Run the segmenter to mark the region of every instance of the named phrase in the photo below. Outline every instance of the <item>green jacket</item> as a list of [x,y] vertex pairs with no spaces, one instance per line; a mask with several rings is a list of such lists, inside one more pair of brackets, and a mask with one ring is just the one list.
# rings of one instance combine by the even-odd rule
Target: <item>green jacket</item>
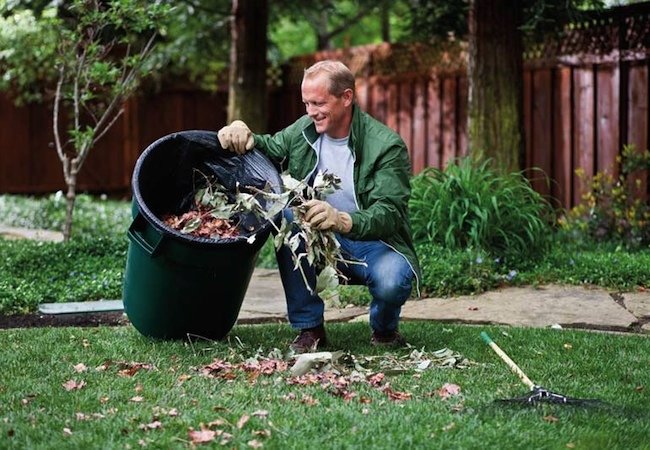
[[[356,198],[359,210],[351,214],[353,226],[346,237],[356,240],[381,240],[406,257],[415,274],[418,294],[421,276],[419,264],[412,240],[408,212],[408,203],[410,195],[410,177],[411,169],[406,145],[398,134],[363,111],[355,104],[349,141],[349,146],[354,154],[354,182]],[[305,115],[286,128],[273,135],[254,135],[256,146],[295,179],[306,180],[317,167],[317,155],[314,145],[319,136],[311,119]]]

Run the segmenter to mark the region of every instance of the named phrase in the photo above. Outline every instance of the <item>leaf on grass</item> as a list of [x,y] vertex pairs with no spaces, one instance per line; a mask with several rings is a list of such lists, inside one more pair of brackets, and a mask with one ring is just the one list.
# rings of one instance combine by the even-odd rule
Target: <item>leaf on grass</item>
[[255,439],[254,439],[247,442],[247,445],[253,448],[259,448],[263,447],[263,444],[259,441]]
[[85,372],[87,369],[86,365],[82,363],[79,363],[74,366],[73,367],[75,371],[75,372],[80,373]]
[[78,381],[71,379],[62,384],[62,385],[66,391],[79,390],[83,388],[86,384],[84,380]]
[[136,362],[120,362],[119,365],[118,375],[125,377],[132,377],[141,370],[154,370],[155,368],[153,365],[144,363]]
[[236,425],[236,426],[238,429],[242,429],[246,423],[250,420],[250,416],[245,414],[241,416]]
[[411,393],[406,392],[402,392],[396,391],[389,387],[387,387],[383,390],[390,400],[398,402],[409,400],[411,399],[412,395]]
[[210,442],[214,441],[217,434],[216,432],[208,429],[194,430],[188,430],[188,436],[192,444],[201,444]]
[[461,387],[455,384],[451,383],[445,383],[438,391],[438,396],[444,400],[445,400],[453,396],[459,395],[461,391]]
[[138,427],[143,430],[149,430],[160,429],[162,428],[162,424],[160,421],[156,420],[152,422],[147,424],[142,424]]
[[543,420],[550,423],[555,423],[559,421],[559,418],[556,417],[552,415],[548,415],[543,417]]
[[326,352],[304,353],[299,355],[294,365],[290,370],[291,374],[294,376],[302,376],[313,368],[326,363],[335,363],[343,353],[341,350],[336,352]]
[[140,396],[135,396],[130,399],[131,402],[139,403],[144,401],[144,397]]
[[71,436],[72,434],[72,432],[70,428],[66,427],[64,428],[63,429],[63,434],[66,436]]

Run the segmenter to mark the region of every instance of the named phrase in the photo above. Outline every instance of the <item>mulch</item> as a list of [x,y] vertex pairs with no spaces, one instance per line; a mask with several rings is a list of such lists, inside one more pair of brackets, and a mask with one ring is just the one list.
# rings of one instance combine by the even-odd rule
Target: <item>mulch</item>
[[34,314],[8,315],[0,315],[0,329],[25,328],[52,327],[83,327],[116,326],[125,325],[130,322],[122,312],[102,312],[100,313],[66,314]]

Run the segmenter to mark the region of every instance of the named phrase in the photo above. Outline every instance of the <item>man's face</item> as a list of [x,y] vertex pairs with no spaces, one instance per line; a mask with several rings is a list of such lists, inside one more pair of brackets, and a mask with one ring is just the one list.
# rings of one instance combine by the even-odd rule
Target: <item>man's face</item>
[[340,96],[332,95],[329,91],[329,81],[326,74],[318,74],[314,76],[303,80],[301,90],[303,102],[306,108],[306,112],[313,121],[316,127],[317,132],[321,134],[325,133],[331,137],[336,138],[342,138],[348,136],[351,120],[352,91],[348,89]]

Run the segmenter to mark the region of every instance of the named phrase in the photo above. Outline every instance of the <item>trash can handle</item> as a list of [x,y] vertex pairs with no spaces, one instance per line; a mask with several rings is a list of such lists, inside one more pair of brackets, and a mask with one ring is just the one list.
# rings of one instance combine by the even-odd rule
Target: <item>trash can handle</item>
[[153,245],[146,240],[144,234],[142,233],[147,223],[146,219],[139,211],[127,231],[127,233],[129,238],[140,246],[149,256],[154,257],[158,250],[164,236],[163,234],[153,230],[158,237],[157,241]]

